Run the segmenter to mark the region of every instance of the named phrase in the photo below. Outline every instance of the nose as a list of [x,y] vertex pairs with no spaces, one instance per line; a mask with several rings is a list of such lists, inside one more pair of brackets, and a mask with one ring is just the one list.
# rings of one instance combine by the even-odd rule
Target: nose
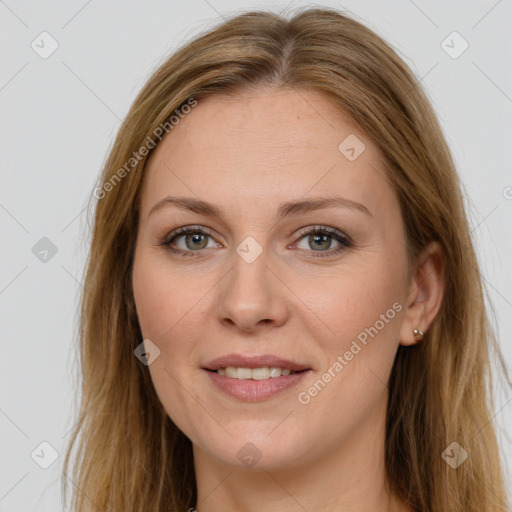
[[289,306],[287,302],[286,292],[287,288],[276,275],[276,271],[269,268],[264,252],[255,260],[249,263],[237,254],[234,257],[233,269],[221,283],[219,290],[217,312],[219,321],[226,326],[238,329],[248,333],[257,331],[266,325],[267,328],[278,327],[285,323],[289,313]]

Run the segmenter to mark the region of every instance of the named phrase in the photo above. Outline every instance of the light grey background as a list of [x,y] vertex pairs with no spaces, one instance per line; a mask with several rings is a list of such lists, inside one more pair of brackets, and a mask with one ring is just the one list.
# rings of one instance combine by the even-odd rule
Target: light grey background
[[[76,305],[81,286],[87,238],[87,212],[85,208],[113,137],[135,96],[154,68],[178,46],[234,11],[269,7],[279,12],[287,2],[204,0],[152,1],[0,1],[0,131],[1,157],[0,224],[2,231],[0,278],[1,345],[3,351],[0,373],[0,512],[61,511],[58,482],[66,436],[73,422],[73,352],[76,346]],[[471,221],[490,298],[496,312],[496,329],[509,366],[512,361],[511,334],[512,330],[512,241],[511,237],[512,189],[511,157],[512,105],[511,39],[507,32],[512,24],[511,0],[452,1],[400,0],[389,2],[354,0],[342,2],[325,2],[321,5],[347,9],[390,42],[421,79],[440,118],[471,202]],[[512,457],[512,441],[506,434],[512,424],[512,405],[509,394],[498,386],[495,409],[504,461]],[[58,49],[45,60],[30,47],[33,40],[43,52],[40,33],[46,31],[58,42]],[[43,263],[31,250],[42,237],[48,237],[58,250]],[[42,469],[30,456],[39,461],[49,460],[49,448],[39,446],[44,440],[56,449],[58,457],[48,469]],[[462,41],[448,35],[456,30],[470,46],[457,58],[452,58],[441,45],[445,39],[453,54],[462,48]],[[44,43],[44,52],[51,48],[48,37]],[[306,2],[292,2],[296,5],[312,5]]]

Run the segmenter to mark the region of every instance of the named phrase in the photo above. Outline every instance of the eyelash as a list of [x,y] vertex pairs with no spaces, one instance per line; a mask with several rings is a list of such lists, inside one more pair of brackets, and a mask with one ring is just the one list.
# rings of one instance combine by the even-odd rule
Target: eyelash
[[[350,238],[338,230],[325,226],[316,226],[299,230],[300,237],[298,241],[307,236],[318,234],[325,234],[333,238],[340,243],[340,247],[333,250],[325,251],[317,251],[307,250],[307,252],[312,252],[314,257],[327,257],[336,255],[348,248],[352,247],[353,243]],[[199,256],[203,250],[190,250],[186,251],[174,248],[170,245],[180,236],[192,233],[206,235],[212,237],[210,233],[199,226],[188,226],[175,230],[169,234],[160,245],[165,246],[174,253],[184,256]]]

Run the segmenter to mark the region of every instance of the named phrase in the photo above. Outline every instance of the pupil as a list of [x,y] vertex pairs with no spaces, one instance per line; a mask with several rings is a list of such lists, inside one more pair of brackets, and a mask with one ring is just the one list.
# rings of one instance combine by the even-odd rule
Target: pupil
[[[205,240],[201,240],[201,237],[204,237],[204,235],[196,233],[197,234],[188,235],[186,239],[188,241],[192,240],[190,245],[198,245],[203,241],[203,243],[200,247],[201,249],[203,244],[204,245],[204,241]],[[187,247],[190,244],[187,243]],[[198,246],[194,247],[197,248],[197,247]],[[194,248],[193,246],[192,249]]]
[[[321,247],[322,248],[322,244],[325,244],[326,241],[329,237],[329,235],[323,234],[317,234],[312,236],[315,242],[314,242],[317,247]],[[327,243],[323,248],[329,248],[330,243]]]

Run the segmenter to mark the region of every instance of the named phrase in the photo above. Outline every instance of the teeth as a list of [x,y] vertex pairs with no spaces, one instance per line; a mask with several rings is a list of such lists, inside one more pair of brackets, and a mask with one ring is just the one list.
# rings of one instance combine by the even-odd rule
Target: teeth
[[275,367],[271,367],[269,370],[270,377],[277,377],[281,376],[283,370],[281,368]]
[[[265,380],[270,378],[270,371],[268,367],[262,367],[264,368],[259,368],[253,369],[250,371],[251,377],[253,380]],[[240,370],[242,369],[239,369],[239,376],[240,374]]]
[[225,370],[225,376],[231,378],[238,378],[238,369],[234,367],[227,367]]
[[252,378],[252,370],[248,368],[238,368],[236,369],[237,373],[237,378],[241,380],[250,379]]
[[236,378],[240,380],[246,380],[250,379],[257,380],[264,380],[281,376],[287,376],[293,372],[289,369],[284,369],[277,367],[263,367],[251,369],[250,368],[232,367],[227,367],[225,368],[219,368],[217,371],[218,374],[231,378]]

